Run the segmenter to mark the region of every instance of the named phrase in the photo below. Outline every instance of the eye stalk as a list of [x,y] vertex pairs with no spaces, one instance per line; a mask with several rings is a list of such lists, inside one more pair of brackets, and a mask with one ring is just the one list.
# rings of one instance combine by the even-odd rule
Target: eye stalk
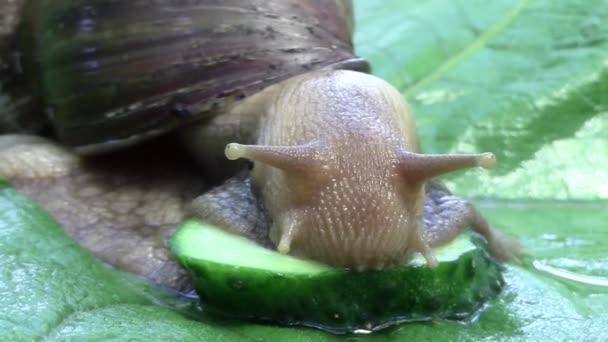
[[476,167],[481,167],[485,169],[493,169],[496,165],[496,158],[494,154],[489,152],[478,154],[462,154],[458,155],[440,154],[422,154],[406,151],[402,151],[400,156],[399,167],[406,179],[412,181],[423,181],[427,179],[458,170]]
[[319,143],[315,142],[301,145],[285,146],[249,145],[244,145],[236,143],[231,143],[226,146],[225,153],[226,157],[230,160],[245,158],[255,162],[260,162],[285,171],[296,171],[309,169],[313,165],[320,163],[319,150]]

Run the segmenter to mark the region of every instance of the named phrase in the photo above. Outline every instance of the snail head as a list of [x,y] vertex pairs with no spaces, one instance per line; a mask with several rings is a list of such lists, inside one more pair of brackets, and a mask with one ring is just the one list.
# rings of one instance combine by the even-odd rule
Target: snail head
[[[428,155],[417,153],[417,139],[408,125],[413,122],[404,99],[394,88],[383,81],[367,80],[373,76],[365,75],[363,80],[332,82],[348,89],[323,89],[323,84],[313,83],[319,97],[342,91],[342,95],[323,100],[330,113],[319,113],[318,105],[310,116],[320,115],[334,131],[330,134],[321,134],[303,144],[284,146],[227,144],[225,152],[228,159],[246,158],[254,162],[253,176],[258,175],[257,184],[280,183],[271,193],[262,191],[273,220],[271,237],[280,252],[293,254],[337,266],[359,269],[376,269],[401,262],[415,252],[422,253],[432,267],[436,262],[424,236],[422,219],[425,199],[424,184],[428,179],[456,170],[474,167],[493,168],[496,158],[490,153],[463,155]],[[348,123],[342,121],[340,111],[348,112]],[[273,170],[264,174],[264,180],[259,176],[262,170]],[[389,88],[384,94],[382,87]]]

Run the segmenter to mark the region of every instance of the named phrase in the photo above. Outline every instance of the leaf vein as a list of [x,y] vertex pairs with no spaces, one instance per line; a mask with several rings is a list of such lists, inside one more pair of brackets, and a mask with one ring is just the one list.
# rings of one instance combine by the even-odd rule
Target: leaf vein
[[464,60],[470,55],[474,53],[484,46],[493,38],[500,33],[512,23],[523,10],[527,7],[531,0],[520,0],[510,11],[497,22],[469,44],[458,53],[445,61],[435,69],[435,71],[406,88],[403,92],[407,97],[411,96],[425,86],[435,81]]

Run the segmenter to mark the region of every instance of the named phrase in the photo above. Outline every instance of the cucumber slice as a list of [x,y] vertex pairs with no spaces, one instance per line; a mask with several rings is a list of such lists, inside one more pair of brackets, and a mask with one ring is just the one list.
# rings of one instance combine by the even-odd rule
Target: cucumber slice
[[169,247],[182,265],[192,273],[196,290],[199,295],[203,310],[215,314],[236,318],[275,322],[281,324],[296,324],[316,327],[336,333],[345,333],[360,330],[378,330],[400,322],[429,320],[435,318],[464,319],[475,313],[484,303],[498,295],[504,284],[500,266],[487,255],[482,240],[462,236],[447,246],[435,251],[440,265],[434,270],[428,269],[421,258],[416,258],[410,264],[377,271],[358,272],[334,268],[318,263],[299,259],[264,248],[252,241],[196,220],[191,220],[182,224],[169,242]]

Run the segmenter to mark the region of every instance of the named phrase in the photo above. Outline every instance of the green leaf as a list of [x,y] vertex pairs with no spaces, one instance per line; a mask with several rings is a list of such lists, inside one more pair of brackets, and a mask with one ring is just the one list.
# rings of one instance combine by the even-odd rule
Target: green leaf
[[[381,333],[352,338],[356,340],[510,341],[567,340],[602,341],[608,332],[608,120],[608,27],[604,23],[608,15],[608,1],[550,1],[410,0],[356,1],[357,34],[355,41],[358,53],[370,60],[376,74],[395,84],[408,97],[416,114],[423,147],[427,152],[453,152],[494,151],[499,157],[499,167],[493,171],[470,171],[447,178],[448,186],[459,195],[472,196],[494,225],[521,238],[527,254],[523,266],[507,266],[507,290],[472,323],[464,324],[447,321],[405,325]],[[156,288],[139,279],[104,266],[66,237],[47,213],[2,184],[0,192],[0,340],[183,340],[332,341],[338,338],[316,330],[219,321],[193,314],[191,303]]]
[[355,41],[358,53],[371,60],[375,73],[396,85],[409,99],[415,112],[423,147],[429,152],[451,152],[494,151],[500,164],[494,172],[470,172],[464,177],[456,176],[449,179],[448,186],[455,192],[472,196],[515,199],[587,199],[608,198],[608,60],[608,28],[601,19],[608,17],[608,4],[604,1],[452,1],[437,0],[433,1],[357,1],[357,23],[360,29]]
[[40,208],[8,187],[4,182],[0,187],[0,293],[0,340],[6,341],[47,339],[54,340],[69,339],[80,340],[87,339],[98,340],[138,338],[158,338],[162,340],[193,339],[214,341],[219,340],[233,341],[238,335],[217,327],[212,324],[201,324],[187,317],[187,311],[187,302],[179,303],[173,297],[133,276],[116,271],[101,263],[66,236],[53,218]]

